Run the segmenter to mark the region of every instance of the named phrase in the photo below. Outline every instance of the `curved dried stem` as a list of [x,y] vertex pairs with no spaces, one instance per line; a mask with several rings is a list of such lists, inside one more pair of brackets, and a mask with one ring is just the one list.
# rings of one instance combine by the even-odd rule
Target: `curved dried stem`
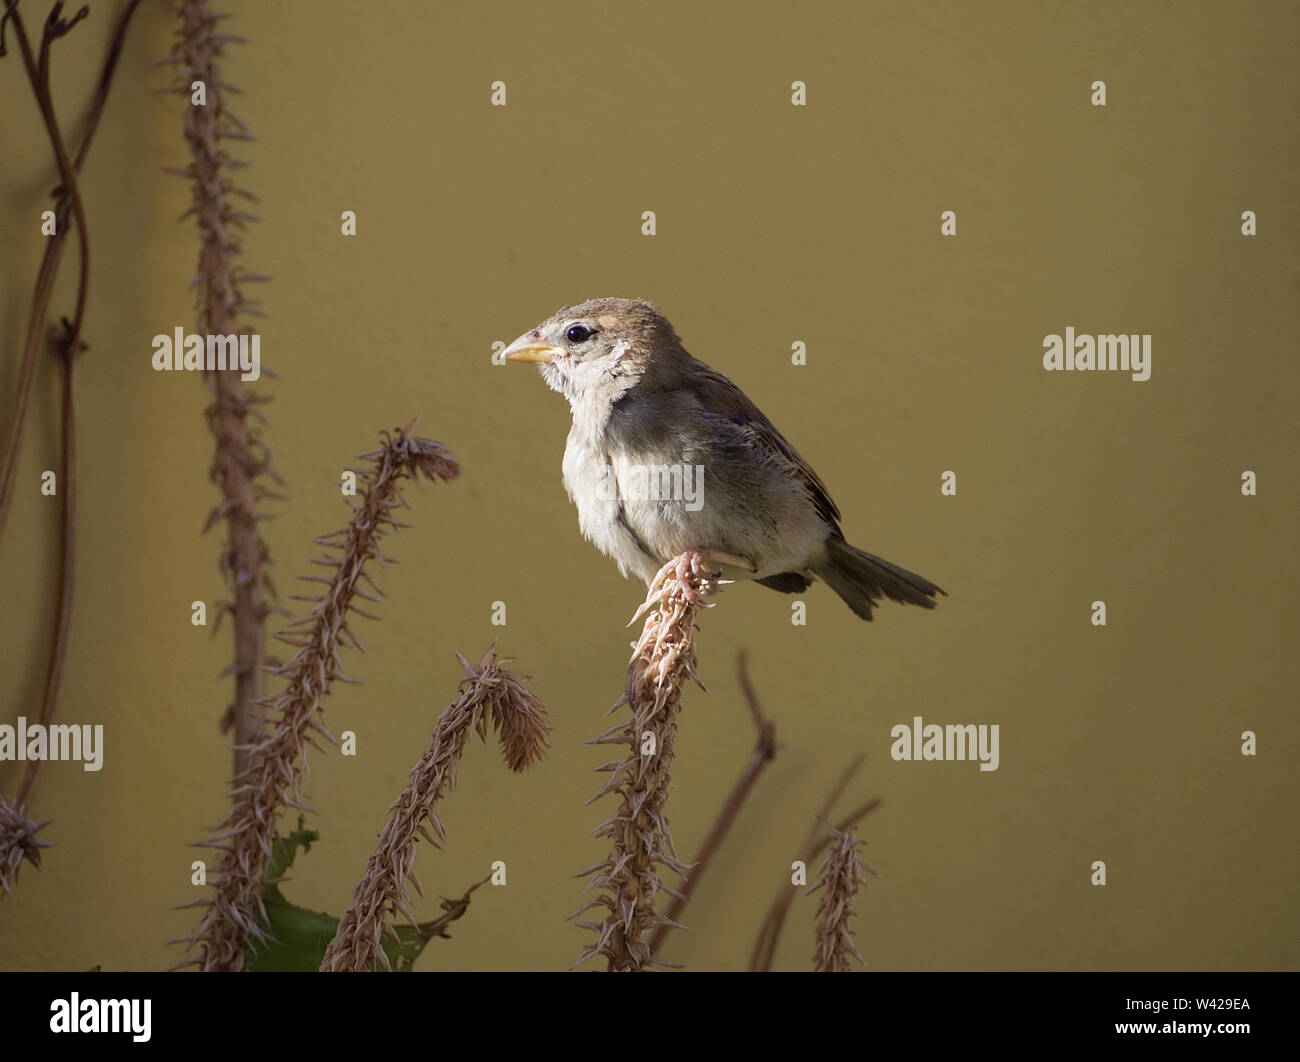
[[[57,482],[60,502],[60,551],[57,578],[57,604],[39,721],[42,726],[48,727],[54,719],[65,661],[75,585],[76,497],[76,425],[73,389],[73,373],[75,357],[79,351],[69,323],[64,319],[65,333],[58,341],[61,385],[60,454]],[[31,794],[44,759],[29,760],[17,796],[17,806],[24,809],[31,801]]]
[[[55,614],[39,719],[42,726],[50,725],[55,716],[65,660],[75,584],[76,425],[73,386],[74,360],[87,348],[81,337],[89,278],[89,239],[77,176],[105,103],[127,28],[139,0],[132,0],[119,17],[91,104],[86,130],[74,162],[69,154],[55,114],[50,82],[50,49],[53,41],[67,34],[85,15],[84,7],[70,19],[61,19],[61,4],[54,4],[43,28],[38,59],[34,57],[17,4],[8,4],[4,20],[12,23],[27,74],[47,131],[62,183],[56,191],[56,226],[42,259],[23,352],[8,449],[0,479],[0,531],[5,522],[43,332],[69,213],[75,218],[79,249],[79,266],[76,301],[72,319],[63,318],[53,343],[60,369],[60,458],[56,482],[60,511],[60,545]],[[31,836],[25,827],[8,830],[3,855],[7,890],[10,876],[24,858],[38,866],[37,849],[21,839]],[[24,815],[44,760],[29,761],[9,817],[33,825]]]
[[459,761],[473,732],[485,738],[488,719],[498,733],[506,764],[514,771],[522,771],[542,756],[550,729],[545,707],[490,649],[476,665],[457,654],[466,676],[461,685],[461,695],[440,714],[427,751],[413,767],[408,784],[389,809],[389,816],[364,874],[353,890],[353,898],[320,965],[323,972],[371,971],[380,966],[391,968],[381,943],[390,915],[403,914],[415,924],[408,882],[421,891],[413,868],[419,838],[422,834],[438,846],[446,833],[435,806],[455,785]]
[[[73,204],[74,180],[70,186],[60,163],[60,186],[56,191],[54,234],[47,238],[38,272],[20,361],[13,409],[3,461],[0,467],[0,534],[4,528],[15,482],[23,435],[56,277]],[[71,166],[74,175],[80,171],[103,113],[130,21],[141,0],[130,0],[118,19],[88,111],[80,145]],[[52,141],[60,136],[56,122],[52,124],[53,104],[47,77],[31,79],[35,69],[30,62],[30,50],[15,3],[3,0],[6,5],[5,20],[13,19],[31,84]],[[56,162],[67,155],[55,147]]]

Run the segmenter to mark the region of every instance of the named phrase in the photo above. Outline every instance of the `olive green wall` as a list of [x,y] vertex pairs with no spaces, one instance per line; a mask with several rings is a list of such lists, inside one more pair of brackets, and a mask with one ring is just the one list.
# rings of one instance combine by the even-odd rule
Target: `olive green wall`
[[[820,472],[843,509],[849,540],[933,578],[951,593],[935,613],[889,605],[863,625],[822,585],[807,592],[808,625],[791,625],[791,599],[748,584],[728,587],[701,624],[700,665],[711,692],[687,694],[670,814],[679,850],[692,854],[752,748],[752,728],[733,675],[741,646],[783,743],[668,950],[690,968],[743,969],[757,924],[830,783],[855,750],[870,756],[844,806],[878,794],[885,803],[861,830],[876,877],[859,900],[858,942],[873,969],[1295,968],[1297,957],[1296,350],[1300,11],[1292,3],[617,4],[231,3],[230,30],[250,37],[224,64],[256,143],[240,146],[264,221],[246,239],[247,266],[272,274],[261,331],[271,447],[292,494],[267,527],[282,594],[294,593],[315,536],[344,522],[338,474],[385,429],[414,417],[464,462],[460,483],[409,489],[414,527],[392,542],[383,617],[326,707],[331,729],[358,734],[359,756],[316,755],[309,787],[322,840],[295,870],[292,899],[339,913],[383,819],[460,677],[453,650],[477,657],[494,639],[529,674],[557,723],[549,757],[528,775],[510,776],[494,749],[472,746],[445,811],[447,849],[419,853],[426,916],[503,858],[509,884],[477,895],[468,916],[421,961],[424,969],[563,969],[589,937],[562,920],[580,901],[573,873],[603,854],[588,832],[610,809],[584,806],[607,750],[585,746],[620,690],[638,589],[582,539],[559,477],[569,409],[528,368],[492,366],[489,353],[564,304],[602,295],[646,296],[662,306],[692,351],[741,385]],[[162,942],[189,929],[191,842],[220,818],[230,757],[215,724],[228,700],[229,639],[191,626],[190,601],[220,599],[219,535],[197,533],[214,500],[203,387],[194,375],[152,371],[150,337],[195,322],[188,288],[197,248],[184,184],[161,169],[186,163],[180,98],[159,95],[172,21],[152,0],[138,14],[83,182],[94,266],[77,396],[82,440],[77,597],[60,718],[106,726],[104,770],[48,764],[33,806],[54,846],[0,906],[0,969],[161,968],[180,957]],[[55,452],[56,373],[39,377],[13,508],[0,545],[1,722],[37,715],[52,608],[57,508],[38,488]],[[0,421],[6,426],[54,167],[16,52],[0,62]],[[1066,330],[1152,334],[1152,376],[1044,372],[1043,337]],[[891,726],[925,722],[999,724],[1000,768],[891,760]],[[53,57],[60,114],[74,128],[118,5],[101,0]],[[798,900],[777,959],[780,968],[807,969],[815,898]],[[77,256],[69,244],[54,314],[70,309]],[[0,792],[15,791],[18,767],[1,764]],[[358,236],[340,235],[341,211],[357,211]],[[940,236],[941,211],[956,211],[958,236]],[[790,105],[792,81],[807,82],[807,107]],[[1258,496],[1241,495],[1242,471],[1258,473]],[[496,79],[507,82],[507,107],[488,104]],[[1258,236],[1240,234],[1244,210],[1257,212]],[[644,210],[657,212],[657,236],[640,235]],[[1258,733],[1258,756],[1240,754],[1245,730]],[[957,473],[957,495],[940,495],[943,471]]]

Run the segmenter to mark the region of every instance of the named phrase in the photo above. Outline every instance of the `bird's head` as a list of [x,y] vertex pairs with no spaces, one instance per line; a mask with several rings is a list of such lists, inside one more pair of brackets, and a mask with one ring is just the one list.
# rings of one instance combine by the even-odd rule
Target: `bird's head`
[[536,363],[547,385],[575,402],[602,398],[612,401],[643,380],[651,384],[662,379],[666,383],[678,370],[680,358],[687,357],[671,324],[655,306],[644,301],[604,297],[562,309],[511,343],[504,353],[505,361]]

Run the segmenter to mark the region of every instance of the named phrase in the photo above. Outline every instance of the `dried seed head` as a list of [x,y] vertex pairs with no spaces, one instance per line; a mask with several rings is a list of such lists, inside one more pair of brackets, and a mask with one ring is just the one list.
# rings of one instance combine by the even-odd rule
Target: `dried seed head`
[[817,913],[815,948],[812,968],[816,972],[848,972],[850,955],[865,967],[865,962],[856,947],[851,923],[855,913],[852,906],[859,884],[865,884],[864,872],[867,868],[857,851],[862,846],[852,831],[841,831],[829,826],[833,842],[819,869],[817,883],[809,893],[823,890]]
[[[600,955],[607,957],[611,971],[637,971],[649,965],[670,965],[650,951],[649,936],[665,919],[654,910],[659,891],[671,892],[658,876],[660,866],[682,875],[690,868],[678,861],[666,814],[683,686],[689,677],[699,684],[693,639],[696,613],[720,584],[703,556],[690,552],[669,562],[657,575],[634,619],[650,610],[629,666],[624,698],[619,702],[629,704],[632,717],[622,726],[621,739],[630,749],[623,761],[600,768],[612,772],[595,796],[612,792],[620,796],[620,808],[594,832],[611,840],[610,857],[585,872],[605,894],[594,901],[609,908],[594,944],[583,951],[578,962]],[[644,734],[653,735],[653,754],[643,755]],[[618,726],[597,737],[596,743],[611,742]]]
[[35,835],[49,823],[38,823],[28,818],[23,809],[12,804],[7,797],[0,796],[0,891],[10,894],[21,864],[25,861],[39,869],[41,848],[50,847],[52,843],[35,840]]
[[420,835],[430,839],[426,824],[442,839],[445,831],[435,806],[455,785],[457,767],[470,736],[476,732],[484,738],[489,714],[498,732],[503,754],[510,769],[520,771],[542,756],[550,726],[544,707],[491,648],[476,665],[457,654],[466,675],[460,686],[460,696],[439,715],[428,749],[412,769],[407,786],[389,808],[389,816],[361,880],[354,888],[352,903],[341,919],[338,931],[327,949],[321,968],[324,972],[369,971],[389,964],[381,944],[389,916],[401,914],[413,922],[408,881],[420,891],[413,865]]

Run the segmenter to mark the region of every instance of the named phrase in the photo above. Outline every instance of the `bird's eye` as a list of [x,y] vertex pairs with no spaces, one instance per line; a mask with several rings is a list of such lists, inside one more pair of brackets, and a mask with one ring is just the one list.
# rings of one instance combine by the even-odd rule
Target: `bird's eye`
[[568,340],[573,343],[580,343],[584,342],[594,334],[591,330],[580,324],[577,324],[570,327],[567,331],[566,335]]

